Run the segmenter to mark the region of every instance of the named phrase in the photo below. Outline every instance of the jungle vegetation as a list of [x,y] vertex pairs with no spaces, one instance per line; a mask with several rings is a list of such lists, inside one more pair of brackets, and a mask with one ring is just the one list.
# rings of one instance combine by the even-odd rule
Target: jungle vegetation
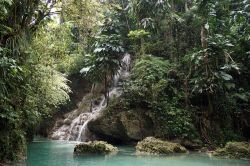
[[250,0],[245,0],[0,0],[0,161],[21,159],[26,154],[26,145],[33,137],[40,122],[57,112],[61,106],[68,102],[71,91],[68,84],[68,76],[75,74],[80,74],[80,70],[84,68],[91,83],[103,83],[106,88],[105,93],[107,98],[107,90],[112,78],[120,67],[123,54],[127,52],[131,54],[133,60],[130,78],[124,84],[124,98],[126,102],[126,107],[134,108],[139,107],[152,110],[161,125],[162,137],[169,139],[178,138],[198,138],[210,147],[219,145],[231,140],[247,140],[250,136],[248,132],[250,128],[250,109]]

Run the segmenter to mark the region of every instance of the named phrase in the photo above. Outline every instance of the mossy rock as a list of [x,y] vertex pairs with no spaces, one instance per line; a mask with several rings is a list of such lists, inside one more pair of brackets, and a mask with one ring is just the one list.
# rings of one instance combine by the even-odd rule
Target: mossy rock
[[118,102],[114,107],[110,106],[105,110],[104,110],[100,116],[92,120],[88,123],[88,129],[98,137],[99,137],[103,140],[112,140],[116,142],[130,143],[135,141],[139,141],[146,137],[150,136],[155,135],[155,132],[153,128],[154,124],[150,114],[149,115],[149,111],[146,111],[142,109],[128,110],[123,110],[118,107],[121,107]]
[[248,142],[228,142],[225,146],[224,148],[219,148],[211,154],[215,156],[220,156],[229,158],[244,159],[250,159],[250,143]]
[[177,143],[175,143],[154,138],[155,137],[148,137],[143,140],[139,142],[138,143],[136,147],[136,153],[139,154],[163,154],[180,153],[185,153],[187,152],[186,148]]
[[75,146],[74,150],[74,154],[78,155],[89,154],[105,154],[114,153],[118,152],[118,148],[113,146],[113,145],[106,143],[108,142],[100,141],[94,141],[92,142],[88,142],[79,144]]

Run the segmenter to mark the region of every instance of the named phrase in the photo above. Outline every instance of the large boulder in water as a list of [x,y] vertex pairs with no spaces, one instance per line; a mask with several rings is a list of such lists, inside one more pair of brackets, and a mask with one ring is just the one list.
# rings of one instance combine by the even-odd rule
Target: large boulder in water
[[78,155],[89,154],[105,154],[114,153],[118,152],[118,148],[113,146],[113,145],[106,143],[108,142],[100,141],[94,141],[92,142],[88,142],[79,144],[75,146],[74,150],[74,154]]
[[163,154],[180,153],[185,153],[187,152],[186,148],[177,143],[175,143],[154,138],[155,137],[148,137],[143,140],[139,142],[138,143],[136,147],[136,153],[139,154]]
[[154,125],[152,119],[148,113],[146,111],[138,109],[137,110],[121,111],[119,109],[111,110],[107,109],[98,117],[89,122],[88,127],[89,131],[93,133],[100,138],[108,141],[119,142],[136,142],[148,136],[154,135]]
[[224,148],[218,148],[215,152],[211,153],[215,156],[219,156],[231,158],[244,159],[250,159],[250,143],[248,142],[228,142],[225,146]]
[[[122,98],[116,98],[115,100],[111,100],[110,105],[104,110],[102,112],[99,116],[91,120],[88,124],[88,128],[91,133],[96,136],[95,138],[109,142],[117,143],[121,143],[132,144],[142,140],[147,137],[152,136],[159,138],[165,138],[165,134],[162,128],[162,124],[159,121],[155,115],[155,112],[144,108],[135,108],[128,110]],[[200,148],[202,143],[199,139],[195,140],[189,140],[188,138],[186,139],[174,140],[180,143],[187,148],[191,150],[196,150]]]

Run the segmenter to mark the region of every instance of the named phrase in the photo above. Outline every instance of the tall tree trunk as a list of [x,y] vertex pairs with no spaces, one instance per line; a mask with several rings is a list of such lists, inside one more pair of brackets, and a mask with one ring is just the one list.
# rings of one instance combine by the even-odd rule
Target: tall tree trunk
[[92,84],[91,93],[91,99],[90,108],[90,112],[92,112],[93,106],[94,96],[93,92],[95,87],[95,84]]
[[[202,121],[203,121],[201,125],[202,130],[202,135],[206,143],[212,148],[214,147],[212,142],[209,136],[209,131],[211,131],[211,127],[210,123],[211,119],[211,116],[213,112],[213,105],[211,93],[208,89],[206,92],[207,107],[202,115]],[[204,51],[204,66],[207,79],[208,78],[210,77],[209,68],[209,61],[208,57],[209,55],[206,49],[208,48],[207,38],[208,34],[207,28],[206,30],[204,23],[201,27],[201,44]]]
[[207,31],[204,24],[203,26],[202,24],[201,31],[201,43],[203,50],[206,50],[205,52],[204,55],[204,64],[207,78],[208,76],[209,78],[209,73],[208,68],[209,68],[208,64],[209,66],[208,61],[209,63],[208,58],[208,54],[207,49],[206,51],[207,47],[208,47],[207,40]]
[[105,95],[104,93],[105,97],[107,104],[108,107],[109,103],[109,98],[108,89],[108,85],[107,74],[105,74],[105,78],[104,82],[105,86],[105,93],[104,91]]

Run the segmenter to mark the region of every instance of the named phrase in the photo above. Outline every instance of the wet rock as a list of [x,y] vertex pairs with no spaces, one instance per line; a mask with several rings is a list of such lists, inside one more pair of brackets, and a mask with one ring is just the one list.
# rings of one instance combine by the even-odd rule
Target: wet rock
[[70,125],[72,121],[73,120],[67,119],[65,119],[64,122],[65,125]]
[[155,137],[148,137],[143,140],[139,142],[138,143],[136,147],[136,153],[139,154],[163,154],[180,153],[185,153],[187,152],[186,148],[182,146],[178,143],[175,143],[154,138]]
[[248,142],[228,142],[225,146],[224,148],[219,148],[212,153],[212,155],[216,156],[220,156],[229,158],[246,159],[250,159],[250,143]]
[[111,113],[108,110],[103,114],[97,118],[89,122],[88,127],[90,131],[103,139],[108,141],[112,139],[116,140],[120,140],[122,142],[130,142],[141,140],[146,137],[149,136],[154,135],[154,125],[152,120],[150,116],[146,111],[142,110],[138,110],[122,111],[116,110]]
[[75,146],[74,150],[74,154],[78,155],[89,154],[103,154],[116,153],[118,152],[118,148],[113,146],[113,145],[106,143],[108,142],[100,141],[94,141],[92,142],[88,142],[79,144]]

